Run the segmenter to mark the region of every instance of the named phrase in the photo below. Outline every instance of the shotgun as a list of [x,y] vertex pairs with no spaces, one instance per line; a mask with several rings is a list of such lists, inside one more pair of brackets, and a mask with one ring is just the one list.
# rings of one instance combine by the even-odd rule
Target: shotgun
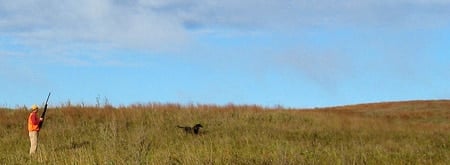
[[39,128],[42,128],[42,126],[44,122],[45,115],[47,110],[48,102],[51,92],[50,94],[50,91],[46,100],[43,113],[41,114],[41,118],[43,118],[43,119],[39,124]]

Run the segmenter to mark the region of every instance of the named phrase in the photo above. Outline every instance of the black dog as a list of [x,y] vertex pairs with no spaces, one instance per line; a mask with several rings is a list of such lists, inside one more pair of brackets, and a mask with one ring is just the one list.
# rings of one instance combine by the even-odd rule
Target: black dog
[[199,134],[199,129],[204,127],[200,124],[197,124],[192,127],[184,126],[178,126],[180,125],[176,126],[179,128],[183,128],[186,133],[190,133]]

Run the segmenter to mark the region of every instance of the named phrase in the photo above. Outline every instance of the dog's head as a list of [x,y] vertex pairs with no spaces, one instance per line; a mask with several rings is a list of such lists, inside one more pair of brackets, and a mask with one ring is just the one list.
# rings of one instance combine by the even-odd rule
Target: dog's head
[[200,124],[197,124],[193,127],[196,128],[202,128],[204,127]]
[[204,128],[203,127],[201,124],[197,124],[193,127],[194,133],[195,134],[199,134],[199,132],[200,128]]

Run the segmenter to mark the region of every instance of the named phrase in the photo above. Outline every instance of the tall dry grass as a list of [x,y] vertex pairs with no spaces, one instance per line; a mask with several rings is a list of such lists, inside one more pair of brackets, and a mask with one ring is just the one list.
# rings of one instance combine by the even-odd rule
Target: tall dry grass
[[[280,107],[272,108],[264,108],[257,106],[240,106],[236,105],[218,106],[212,105],[138,104],[120,107],[93,107],[78,105],[52,107],[48,110],[45,124],[39,136],[38,154],[30,158],[28,154],[29,143],[26,127],[26,119],[29,111],[21,109],[13,110],[0,109],[0,164],[445,164],[450,162],[450,121],[450,102],[446,101],[434,102],[419,102],[371,104],[310,110],[291,110]],[[204,127],[200,136],[186,134],[175,125],[192,125],[200,122]]]

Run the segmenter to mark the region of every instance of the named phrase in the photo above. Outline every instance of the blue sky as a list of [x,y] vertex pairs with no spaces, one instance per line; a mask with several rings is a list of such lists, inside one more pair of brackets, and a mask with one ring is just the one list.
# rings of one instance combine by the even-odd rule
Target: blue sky
[[124,105],[153,102],[190,104],[254,104],[264,106],[280,106],[296,108],[323,107],[373,102],[411,100],[450,99],[450,18],[450,0],[350,0],[346,1],[324,0],[318,1],[294,0],[236,1],[198,0],[194,1],[178,0],[136,0],[132,1],[102,0],[57,1],[53,0],[20,0],[14,1],[0,0],[0,92],[0,107],[29,106],[34,103],[41,104],[45,99],[47,92],[53,92],[49,104],[58,105],[68,102],[75,103],[95,104],[97,98],[106,99],[113,105]]

